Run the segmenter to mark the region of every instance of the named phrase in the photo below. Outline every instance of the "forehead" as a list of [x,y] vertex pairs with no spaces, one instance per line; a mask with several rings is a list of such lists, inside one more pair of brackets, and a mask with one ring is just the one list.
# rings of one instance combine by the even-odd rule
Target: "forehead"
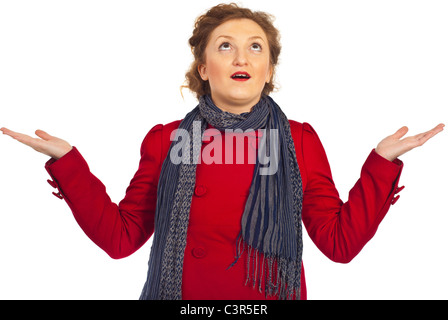
[[214,29],[211,35],[210,39],[213,41],[217,40],[220,37],[225,36],[234,38],[239,39],[246,39],[254,37],[259,37],[267,42],[267,37],[264,31],[257,23],[252,20],[248,19],[233,19],[223,23]]

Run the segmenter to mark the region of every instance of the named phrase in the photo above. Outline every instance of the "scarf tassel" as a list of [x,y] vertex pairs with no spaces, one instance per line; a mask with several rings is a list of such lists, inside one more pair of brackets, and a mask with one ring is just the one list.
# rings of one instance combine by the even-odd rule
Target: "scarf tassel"
[[258,285],[258,290],[261,294],[264,288],[265,297],[276,296],[281,300],[291,300],[300,299],[301,261],[294,261],[264,254],[262,252],[246,243],[240,233],[237,240],[235,259],[227,270],[233,267],[239,260],[245,251],[247,252],[246,267],[246,273],[245,286],[251,286],[255,289]]

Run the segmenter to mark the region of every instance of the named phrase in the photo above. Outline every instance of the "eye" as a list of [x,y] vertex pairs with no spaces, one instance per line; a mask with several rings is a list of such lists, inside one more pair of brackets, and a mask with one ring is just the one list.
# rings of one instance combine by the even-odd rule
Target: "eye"
[[261,45],[257,43],[253,43],[251,46],[251,49],[255,51],[261,51],[262,49]]
[[226,51],[230,50],[231,48],[231,47],[230,43],[226,42],[222,43],[219,47],[219,50]]

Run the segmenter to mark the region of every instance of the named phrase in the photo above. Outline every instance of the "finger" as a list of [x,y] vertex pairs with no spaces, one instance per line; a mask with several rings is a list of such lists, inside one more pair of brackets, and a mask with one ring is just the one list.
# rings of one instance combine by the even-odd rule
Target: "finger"
[[443,131],[443,130],[445,126],[445,124],[441,123],[439,124],[434,128],[432,130],[436,131],[436,133],[438,133],[442,131]]
[[443,130],[443,129],[445,125],[442,123],[440,124],[439,124],[435,127],[430,130],[429,130],[425,133],[432,132],[433,132],[437,133]]
[[4,127],[2,127],[1,129],[0,127],[0,132],[1,130],[3,134],[10,135],[11,132],[12,134],[12,131]]
[[3,133],[4,134],[5,134],[12,137],[12,138],[16,139],[16,137],[19,137],[23,134],[16,132],[15,132],[6,128],[4,128],[4,127],[0,129]]
[[401,139],[408,131],[409,130],[407,126],[404,126],[402,127],[393,134],[392,137],[397,139]]
[[37,130],[36,129],[35,134],[44,140],[47,141],[54,137],[50,135],[46,132],[42,130]]
[[412,137],[415,142],[416,145],[419,146],[423,145],[425,143],[431,138],[442,131],[443,131],[444,124],[440,124],[430,130],[419,134]]
[[11,130],[5,128],[1,128],[1,131],[5,134],[22,143],[33,148],[38,147],[40,139],[34,138],[22,133],[15,132]]
[[420,134],[415,137],[423,138],[430,137],[431,137],[440,132],[443,130],[444,124],[440,124],[438,125],[432,129],[426,132]]
[[38,140],[37,139],[32,137],[25,134],[15,132],[9,136],[20,142],[30,146],[34,144],[34,140]]

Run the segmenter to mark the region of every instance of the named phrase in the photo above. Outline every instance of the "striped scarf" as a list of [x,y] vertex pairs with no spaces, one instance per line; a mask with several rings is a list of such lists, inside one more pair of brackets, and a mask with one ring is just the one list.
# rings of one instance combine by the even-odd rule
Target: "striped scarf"
[[[161,169],[157,193],[157,201],[154,238],[150,255],[147,279],[139,299],[176,300],[182,299],[182,274],[191,202],[196,180],[196,162],[190,160],[198,159],[202,143],[202,136],[208,124],[221,131],[228,129],[254,130],[265,129],[260,145],[249,194],[242,217],[240,235],[236,242],[236,259],[230,268],[247,249],[247,284],[258,284],[261,291],[263,282],[266,296],[276,295],[280,299],[300,298],[300,287],[302,256],[302,230],[301,226],[302,184],[289,123],[285,115],[271,97],[263,96],[250,112],[239,114],[225,112],[215,106],[210,96],[206,95],[199,99],[199,105],[186,115],[178,127],[188,131],[190,139],[182,139],[185,149],[181,163],[173,163],[170,156],[176,143],[179,139],[179,129]],[[270,159],[277,162],[277,170],[273,173],[267,172],[260,155],[270,153]],[[194,141],[194,130],[200,130],[199,141]]]

